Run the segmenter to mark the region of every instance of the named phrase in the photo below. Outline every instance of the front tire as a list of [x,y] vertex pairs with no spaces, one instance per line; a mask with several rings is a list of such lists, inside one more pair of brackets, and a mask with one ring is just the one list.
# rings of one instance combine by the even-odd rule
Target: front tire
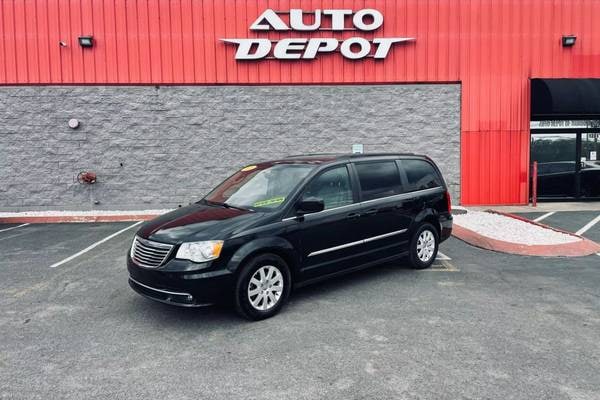
[[429,223],[423,223],[416,231],[411,240],[409,255],[411,266],[416,269],[425,269],[431,266],[437,255],[439,243],[439,235],[434,226]]
[[288,298],[291,287],[291,275],[288,266],[282,258],[273,254],[261,254],[246,262],[239,273],[236,283],[234,299],[236,311],[241,316],[250,320],[262,320],[273,316],[278,313]]

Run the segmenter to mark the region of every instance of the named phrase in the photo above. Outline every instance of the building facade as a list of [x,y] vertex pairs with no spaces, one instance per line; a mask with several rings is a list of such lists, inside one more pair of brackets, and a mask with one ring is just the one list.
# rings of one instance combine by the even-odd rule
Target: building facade
[[[584,161],[594,167],[600,116],[600,59],[600,1],[534,0],[520,1],[416,0],[314,1],[152,0],[116,0],[94,1],[41,0],[36,2],[0,1],[0,145],[0,211],[89,208],[129,209],[171,207],[195,201],[215,184],[247,163],[307,152],[349,152],[358,145],[366,152],[412,152],[428,154],[441,166],[455,199],[464,204],[524,204],[530,200],[532,143],[558,143],[551,138],[572,136],[574,191],[561,196],[578,199],[594,197],[584,189]],[[96,173],[96,183],[84,183],[81,178],[83,171]],[[563,154],[554,161],[547,150],[541,163],[567,162]]]

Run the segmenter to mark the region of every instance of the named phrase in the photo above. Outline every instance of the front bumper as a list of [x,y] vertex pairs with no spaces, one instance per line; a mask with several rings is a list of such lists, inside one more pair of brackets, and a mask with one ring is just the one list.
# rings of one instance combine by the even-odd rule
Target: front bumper
[[183,292],[175,292],[151,287],[141,283],[130,277],[129,282],[130,287],[139,294],[150,299],[164,303],[174,305],[185,307],[199,307],[212,305],[214,303],[198,303],[191,293]]
[[233,286],[233,274],[227,269],[206,271],[202,270],[198,271],[173,272],[168,270],[168,264],[155,269],[141,267],[133,262],[128,255],[127,260],[127,266],[129,274],[129,283],[133,290],[145,297],[168,304],[187,307],[200,307],[216,303],[226,299],[232,294]]

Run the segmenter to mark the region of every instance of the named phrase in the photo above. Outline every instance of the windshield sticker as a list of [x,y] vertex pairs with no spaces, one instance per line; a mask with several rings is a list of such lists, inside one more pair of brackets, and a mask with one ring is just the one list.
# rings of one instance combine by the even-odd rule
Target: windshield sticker
[[247,166],[241,169],[241,172],[245,172],[253,170],[257,168],[257,166],[255,165],[249,165],[251,166]]
[[255,208],[256,207],[262,207],[270,205],[283,203],[285,199],[285,197],[276,197],[270,199],[258,201],[254,203]]

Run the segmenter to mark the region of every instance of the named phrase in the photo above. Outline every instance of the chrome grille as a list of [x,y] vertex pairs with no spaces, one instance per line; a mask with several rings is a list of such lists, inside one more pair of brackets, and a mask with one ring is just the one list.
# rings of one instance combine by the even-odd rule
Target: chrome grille
[[156,268],[162,265],[169,255],[173,247],[173,245],[166,244],[143,239],[136,236],[133,242],[131,253],[132,260],[137,264],[143,267],[152,268]]

